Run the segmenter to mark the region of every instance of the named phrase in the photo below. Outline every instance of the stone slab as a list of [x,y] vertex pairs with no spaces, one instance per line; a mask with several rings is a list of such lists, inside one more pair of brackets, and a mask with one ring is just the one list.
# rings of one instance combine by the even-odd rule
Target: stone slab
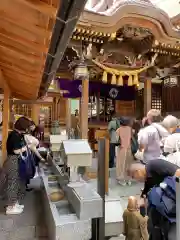
[[91,237],[91,221],[90,219],[86,220],[81,220],[77,218],[76,214],[70,211],[70,212],[65,210],[59,209],[59,208],[68,207],[69,203],[66,199],[66,204],[64,204],[64,200],[62,206],[61,204],[61,200],[58,204],[56,203],[51,202],[48,195],[49,191],[48,181],[48,177],[45,176],[41,179],[43,179],[44,187],[45,190],[43,194],[44,196],[45,209],[45,213],[48,229],[50,240],[60,240],[64,239],[69,240],[79,239],[84,240],[89,240]]

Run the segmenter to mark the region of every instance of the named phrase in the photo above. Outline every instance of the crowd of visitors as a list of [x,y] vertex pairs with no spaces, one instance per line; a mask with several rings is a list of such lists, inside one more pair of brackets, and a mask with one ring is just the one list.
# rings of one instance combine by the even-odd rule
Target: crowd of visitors
[[[169,115],[163,118],[158,110],[152,109],[142,121],[132,120],[131,118],[123,117],[118,118],[114,115],[108,126],[110,139],[109,164],[110,169],[116,166],[116,177],[118,184],[123,186],[127,184],[131,185],[132,179],[140,182],[144,182],[144,189],[142,190],[141,197],[139,201],[133,196],[129,198],[128,207],[123,215],[125,224],[124,233],[127,240],[141,239],[144,240],[176,240],[176,177],[180,177],[180,133],[179,129],[180,123],[176,117]],[[24,207],[21,202],[27,191],[32,190],[27,187],[31,179],[36,175],[36,169],[40,161],[44,162],[45,160],[38,150],[40,133],[41,131],[32,121],[25,117],[21,117],[15,122],[13,130],[9,134],[7,141],[7,158],[1,171],[0,188],[5,192],[6,206],[6,214],[22,214]]]
[[[127,240],[137,239],[141,239],[145,240],[149,239],[154,240],[176,240],[176,177],[180,177],[180,153],[179,149],[180,145],[180,132],[179,130],[180,122],[176,117],[169,115],[164,118],[163,119],[159,110],[152,109],[148,112],[146,117],[141,121],[133,121],[124,117],[116,118],[114,116],[108,127],[110,135],[110,158],[109,167],[111,168],[116,166],[117,172],[116,177],[119,184],[124,186],[127,182],[127,176],[140,182],[144,182],[144,187],[138,204],[136,204],[134,210],[127,208],[124,214],[124,222],[125,230],[124,234]],[[144,215],[148,215],[148,221],[143,221],[142,218]],[[146,226],[149,236],[141,229]],[[140,217],[137,212],[139,207],[142,216]],[[141,235],[141,238],[137,238],[137,232]],[[139,225],[135,224],[134,217]],[[130,201],[132,202],[133,197],[130,197]],[[134,203],[138,200],[134,198]],[[117,151],[113,150],[117,147]]]

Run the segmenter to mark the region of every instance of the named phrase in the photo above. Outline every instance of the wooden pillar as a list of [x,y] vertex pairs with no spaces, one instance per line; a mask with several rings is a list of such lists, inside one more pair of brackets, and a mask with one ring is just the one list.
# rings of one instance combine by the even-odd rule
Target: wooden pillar
[[8,135],[9,125],[9,110],[10,104],[9,100],[10,96],[10,91],[9,87],[5,84],[4,85],[4,93],[3,110],[3,116],[2,120],[3,118],[2,133],[2,160],[1,164],[3,164],[6,159],[7,154],[6,147],[6,143]]
[[89,95],[89,80],[83,80],[82,83],[82,89],[81,106],[81,115],[80,124],[81,138],[84,139],[88,139],[88,111]]
[[40,108],[40,104],[32,104],[32,119],[37,126],[39,123]]
[[12,129],[13,129],[15,120],[15,116],[13,115],[15,115],[13,107],[13,101],[11,98],[9,101],[9,128]]
[[66,130],[68,134],[69,132],[69,131],[71,128],[71,99],[66,99]]
[[146,116],[148,112],[151,108],[151,104],[152,90],[152,86],[151,79],[146,79],[144,85],[144,115]]

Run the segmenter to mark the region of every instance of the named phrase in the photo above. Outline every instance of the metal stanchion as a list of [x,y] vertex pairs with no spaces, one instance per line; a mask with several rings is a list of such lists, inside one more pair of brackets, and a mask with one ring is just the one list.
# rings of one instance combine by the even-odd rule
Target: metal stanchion
[[180,178],[176,178],[176,240],[179,240],[180,238]]
[[105,138],[103,138],[99,140],[98,145],[98,183],[98,193],[101,197],[103,201],[103,214],[102,218],[94,219],[92,221],[92,240],[104,240],[105,238]]

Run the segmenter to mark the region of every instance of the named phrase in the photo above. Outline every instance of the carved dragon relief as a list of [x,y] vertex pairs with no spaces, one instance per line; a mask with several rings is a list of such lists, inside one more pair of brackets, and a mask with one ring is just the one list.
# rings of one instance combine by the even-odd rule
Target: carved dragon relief
[[[157,54],[153,55],[150,51],[154,42],[154,37],[150,31],[146,28],[126,24],[120,29],[117,32],[116,38],[112,40],[108,40],[101,44],[91,43],[87,44],[87,42],[83,41],[79,41],[71,40],[69,47],[73,53],[71,59],[69,59],[69,68],[72,69],[81,61],[79,60],[85,60],[87,65],[89,66],[90,74],[94,79],[96,74],[100,74],[101,70],[93,64],[91,60],[93,59],[108,67],[112,68],[123,69],[136,69],[146,67],[151,68],[146,72],[150,75],[156,71],[156,66],[160,61],[163,56]],[[152,72],[152,65],[154,70]]]
[[92,0],[88,0],[85,10],[82,14],[80,18],[79,25],[91,27],[94,31],[93,26],[100,30],[100,28],[109,31],[116,31],[117,28],[122,26],[121,23],[124,22],[128,22],[129,18],[130,24],[135,22],[139,24],[139,26],[144,26],[140,22],[144,21],[146,26],[151,25],[151,28],[153,28],[153,32],[157,39],[162,41],[169,42],[169,44],[179,41],[180,35],[180,31],[174,27],[172,22],[167,13],[158,7],[153,4],[150,0]]

